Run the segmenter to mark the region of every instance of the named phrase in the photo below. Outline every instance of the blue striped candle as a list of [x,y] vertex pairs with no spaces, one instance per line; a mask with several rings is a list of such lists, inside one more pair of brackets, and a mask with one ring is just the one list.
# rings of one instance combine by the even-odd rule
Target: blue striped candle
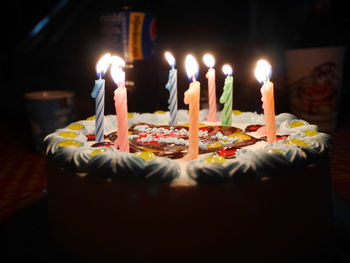
[[95,80],[95,84],[91,93],[91,97],[95,99],[95,141],[100,142],[104,142],[104,121],[105,87],[105,80],[102,78],[106,72],[108,68],[110,63],[111,57],[110,53],[106,53],[97,63],[96,68],[97,76],[99,76],[99,79]]
[[95,100],[95,141],[99,142],[103,142],[104,140],[104,112],[105,84],[105,80],[100,77],[99,79],[95,80],[95,84],[92,92],[91,95]]
[[175,64],[175,58],[168,52],[166,52],[165,55],[166,58],[171,67],[170,71],[169,69],[169,74],[168,81],[165,86],[166,89],[169,90],[169,98],[168,102],[169,104],[168,108],[170,113],[170,120],[169,125],[176,125],[177,121],[177,111],[178,107],[177,98],[177,69],[174,68]]

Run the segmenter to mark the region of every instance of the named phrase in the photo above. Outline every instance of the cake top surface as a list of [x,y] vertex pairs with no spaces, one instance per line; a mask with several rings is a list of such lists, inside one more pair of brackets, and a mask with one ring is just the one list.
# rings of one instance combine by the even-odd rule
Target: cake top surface
[[47,156],[60,166],[70,169],[83,176],[87,175],[104,177],[108,180],[130,180],[137,181],[141,180],[157,183],[168,183],[174,186],[191,186],[200,183],[218,183],[235,182],[248,179],[257,180],[280,174],[283,170],[300,169],[315,162],[328,153],[331,143],[330,136],[319,131],[318,127],[287,113],[283,113],[276,116],[277,141],[271,144],[266,144],[266,137],[259,132],[264,123],[263,115],[252,112],[246,112],[232,111],[233,127],[224,127],[218,122],[213,123],[205,121],[208,110],[200,110],[199,147],[199,158],[188,162],[181,158],[187,153],[188,145],[188,110],[178,110],[178,123],[175,127],[167,125],[170,119],[169,112],[141,113],[128,113],[130,153],[118,152],[113,143],[116,138],[117,122],[115,115],[109,115],[104,118],[105,141],[101,143],[95,142],[95,121],[93,117],[73,123],[48,135],[45,139]]

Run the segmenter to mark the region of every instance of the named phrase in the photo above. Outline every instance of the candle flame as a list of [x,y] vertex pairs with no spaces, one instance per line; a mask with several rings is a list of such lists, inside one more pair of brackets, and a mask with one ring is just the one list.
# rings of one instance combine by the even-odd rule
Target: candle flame
[[215,60],[213,56],[210,54],[205,54],[203,57],[203,61],[206,66],[210,68],[213,68],[215,64]]
[[121,68],[121,67],[125,67],[125,65],[126,65],[124,60],[121,57],[117,56],[112,56],[110,59],[110,63],[113,65],[117,66]]
[[232,75],[233,71],[232,67],[230,65],[226,64],[222,67],[222,69],[224,74],[227,75]]
[[106,54],[102,56],[96,65],[96,70],[97,76],[102,77],[106,72],[108,68],[111,61],[111,55],[110,53],[106,53]]
[[175,61],[176,63],[174,56],[169,52],[165,52],[165,53],[164,55],[170,66],[173,67],[175,66]]
[[261,60],[258,61],[255,70],[255,75],[257,79],[260,83],[262,83],[270,79],[272,71],[271,66],[266,60],[261,59]]
[[190,79],[196,79],[198,72],[199,66],[196,60],[193,55],[187,55],[185,61],[185,66],[187,74]]
[[122,85],[124,85],[125,81],[125,72],[123,71],[121,66],[117,64],[112,64],[111,69],[111,73],[113,81],[119,86]]

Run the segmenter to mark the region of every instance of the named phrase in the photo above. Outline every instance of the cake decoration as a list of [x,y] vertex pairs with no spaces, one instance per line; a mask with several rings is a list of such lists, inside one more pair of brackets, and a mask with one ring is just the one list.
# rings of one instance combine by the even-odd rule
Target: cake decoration
[[167,125],[170,119],[170,112],[146,113],[135,113],[129,114],[129,131],[130,153],[119,153],[112,144],[118,136],[116,130],[117,123],[114,115],[105,116],[105,142],[98,143],[90,137],[94,130],[94,119],[78,121],[45,137],[47,156],[62,167],[99,176],[101,175],[112,180],[142,180],[152,182],[176,183],[178,178],[199,183],[220,182],[236,182],[242,180],[258,180],[270,175],[283,174],[283,170],[297,169],[316,162],[322,156],[330,151],[331,139],[329,135],[318,131],[317,127],[297,118],[293,115],[284,113],[276,116],[277,140],[271,144],[266,144],[266,136],[260,137],[256,135],[256,130],[264,125],[261,115],[253,112],[242,112],[238,115],[232,113],[233,117],[240,117],[234,123],[235,127],[225,127],[212,123],[205,123],[207,110],[200,110],[200,123],[198,144],[199,158],[186,163],[182,158],[187,153],[188,147],[189,128],[187,124],[188,118],[188,111],[179,109],[179,124],[172,126]]

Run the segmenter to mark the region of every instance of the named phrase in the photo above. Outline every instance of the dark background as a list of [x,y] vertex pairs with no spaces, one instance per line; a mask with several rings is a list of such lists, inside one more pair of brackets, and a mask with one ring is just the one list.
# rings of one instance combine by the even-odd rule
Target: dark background
[[[211,2],[174,0],[156,1],[133,1],[49,0],[25,1],[16,0],[4,9],[9,16],[3,23],[3,42],[6,46],[1,51],[2,101],[0,105],[3,119],[16,129],[27,129],[25,118],[26,106],[23,94],[28,91],[51,90],[59,89],[72,90],[76,93],[76,119],[81,119],[94,114],[94,101],[90,96],[95,77],[95,65],[101,55],[106,52],[105,37],[101,34],[100,15],[121,11],[127,5],[133,10],[153,12],[157,18],[157,37],[155,41],[156,55],[137,90],[128,90],[128,101],[129,111],[143,111],[166,110],[168,94],[164,87],[167,80],[169,67],[163,56],[164,51],[170,50],[177,58],[179,107],[188,108],[183,103],[183,93],[188,87],[188,82],[184,68],[184,59],[187,53],[195,54],[200,64],[199,81],[206,87],[205,73],[206,69],[202,62],[202,57],[205,52],[210,52],[216,57],[217,81],[218,89],[222,87],[224,79],[221,69],[223,63],[230,63],[234,69],[235,84],[234,108],[244,110],[261,112],[260,87],[253,75],[254,65],[261,56],[270,59],[273,70],[272,80],[275,85],[277,114],[289,110],[286,82],[285,53],[287,49],[328,46],[348,46],[349,41],[347,25],[349,21],[348,14],[344,1],[324,0],[268,1],[253,0],[247,1],[226,1],[216,0]],[[346,105],[350,96],[348,87],[348,59],[346,54],[342,94],[340,104],[340,126],[348,122]],[[113,93],[115,86],[110,77],[106,75],[106,114],[115,114],[113,106]],[[30,32],[41,19],[50,16],[50,22],[36,35],[30,37]],[[205,106],[206,90],[202,88],[203,106]]]

